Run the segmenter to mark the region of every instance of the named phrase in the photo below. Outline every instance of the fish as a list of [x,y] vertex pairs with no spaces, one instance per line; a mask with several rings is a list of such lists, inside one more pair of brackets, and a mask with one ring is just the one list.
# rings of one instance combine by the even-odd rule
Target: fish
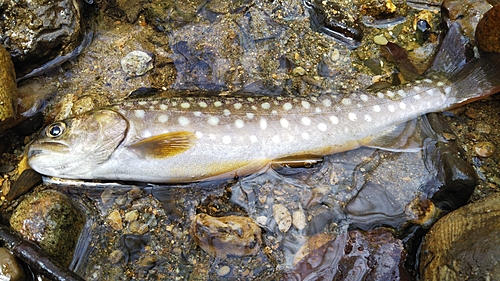
[[459,28],[450,28],[432,68],[422,77],[406,84],[381,90],[372,94],[367,91],[355,90],[346,94],[320,93],[302,97],[286,96],[187,96],[125,100],[119,103],[87,112],[75,117],[55,122],[46,127],[28,148],[28,163],[35,171],[48,176],[67,179],[146,182],[155,183],[186,183],[209,180],[240,177],[266,170],[272,163],[312,157],[319,157],[364,146],[379,147],[390,147],[390,139],[398,135],[406,122],[426,113],[440,111],[492,94],[500,90],[500,60],[497,54],[485,55],[467,62],[457,54],[457,39],[460,33]]

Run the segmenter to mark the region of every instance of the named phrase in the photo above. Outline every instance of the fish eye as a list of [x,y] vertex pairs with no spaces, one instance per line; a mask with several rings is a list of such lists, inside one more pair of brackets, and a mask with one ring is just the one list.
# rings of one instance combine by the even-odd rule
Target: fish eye
[[66,128],[66,127],[65,123],[61,122],[57,122],[50,125],[46,128],[46,134],[47,136],[52,138],[56,138],[62,135],[64,132]]

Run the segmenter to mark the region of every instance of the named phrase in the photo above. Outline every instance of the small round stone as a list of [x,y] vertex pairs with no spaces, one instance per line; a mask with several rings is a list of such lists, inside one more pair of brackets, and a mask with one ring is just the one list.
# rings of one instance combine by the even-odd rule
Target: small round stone
[[385,45],[389,42],[388,41],[383,35],[377,35],[376,37],[375,35],[373,39],[376,44],[381,45]]
[[218,275],[222,277],[228,275],[230,273],[231,269],[229,266],[222,266],[217,272]]
[[486,142],[488,141],[484,142],[480,142],[478,143],[474,146],[474,150],[477,155],[481,157],[488,157],[492,156],[495,150],[495,146],[490,142]]

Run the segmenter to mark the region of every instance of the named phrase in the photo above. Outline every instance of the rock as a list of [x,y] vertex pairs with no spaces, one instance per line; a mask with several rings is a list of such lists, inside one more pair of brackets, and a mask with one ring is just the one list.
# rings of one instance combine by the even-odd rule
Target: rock
[[351,231],[337,235],[334,239],[316,248],[311,249],[310,253],[296,264],[291,271],[285,273],[282,280],[407,280],[408,274],[405,270],[400,268],[400,264],[405,256],[402,241],[394,238],[390,231],[381,228],[374,230],[365,232],[357,230]]
[[152,56],[145,52],[141,51],[133,51],[128,54],[121,60],[121,64],[122,68],[128,75],[133,77],[135,76],[139,76],[143,75],[150,70],[153,69],[153,65],[154,61]]
[[204,251],[213,256],[219,257],[236,256],[243,256],[254,255],[258,253],[262,241],[260,228],[251,218],[238,216],[214,217],[204,214],[196,215],[191,224],[190,233],[197,245],[201,247]]
[[383,35],[376,35],[378,36],[374,36],[373,40],[375,41],[373,42],[379,45],[387,45],[388,41]]
[[420,262],[420,272],[421,280],[481,280],[485,279],[494,280],[500,280],[500,269],[498,265],[498,258],[500,254],[500,194],[496,193],[482,200],[463,207],[445,216],[434,225],[426,236],[421,247]]
[[286,207],[284,205],[280,204],[276,204],[274,205],[273,206],[273,216],[276,221],[279,230],[284,233],[288,231],[292,224],[292,217],[290,213]]
[[482,20],[478,24],[476,29],[475,36],[477,41],[477,45],[480,50],[484,52],[493,52],[500,53],[500,30],[498,27],[500,24],[500,5],[497,4],[492,8],[484,14]]
[[15,257],[10,251],[3,247],[0,247],[0,280],[17,281],[21,281],[26,280],[26,275],[23,268]]
[[22,201],[14,211],[10,219],[10,223],[13,229],[20,233],[23,238],[36,242],[43,250],[63,264],[68,266],[72,259],[74,250],[85,221],[83,214],[74,206],[69,197],[59,192],[52,190],[46,190],[35,194],[31,195]]
[[58,1],[42,0],[22,0],[18,1],[2,1],[2,8],[0,11],[0,16],[3,20],[0,23],[0,30],[2,30],[0,37],[0,43],[9,50],[14,62],[18,78],[25,75],[41,65],[60,55],[71,53],[82,41],[83,35],[80,12],[82,8],[81,1],[63,0]]
[[118,210],[114,210],[109,215],[108,214],[107,221],[111,227],[115,230],[122,230],[123,228],[122,219],[119,211]]
[[27,169],[23,171],[19,177],[14,183],[10,189],[6,197],[7,200],[11,201],[23,195],[42,182],[42,175],[31,169]]
[[11,119],[15,117],[17,108],[17,92],[16,77],[13,63],[10,56],[9,52],[6,51],[5,48],[0,45],[0,122],[4,121],[7,119]]
[[492,156],[495,150],[495,146],[490,142],[484,141],[486,142],[480,142],[474,145],[474,150],[477,155],[481,157],[488,157]]

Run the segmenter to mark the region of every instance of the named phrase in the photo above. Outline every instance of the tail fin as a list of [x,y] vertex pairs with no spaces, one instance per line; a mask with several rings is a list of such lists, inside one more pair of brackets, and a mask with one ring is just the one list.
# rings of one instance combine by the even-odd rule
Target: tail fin
[[433,64],[429,70],[432,73],[443,73],[448,76],[451,83],[451,93],[454,93],[449,97],[449,104],[455,106],[474,101],[488,95],[496,93],[500,91],[500,53],[489,53],[481,54],[481,58],[474,58],[467,62],[466,52],[469,39],[463,35],[459,24],[455,23],[450,28],[434,60]]

